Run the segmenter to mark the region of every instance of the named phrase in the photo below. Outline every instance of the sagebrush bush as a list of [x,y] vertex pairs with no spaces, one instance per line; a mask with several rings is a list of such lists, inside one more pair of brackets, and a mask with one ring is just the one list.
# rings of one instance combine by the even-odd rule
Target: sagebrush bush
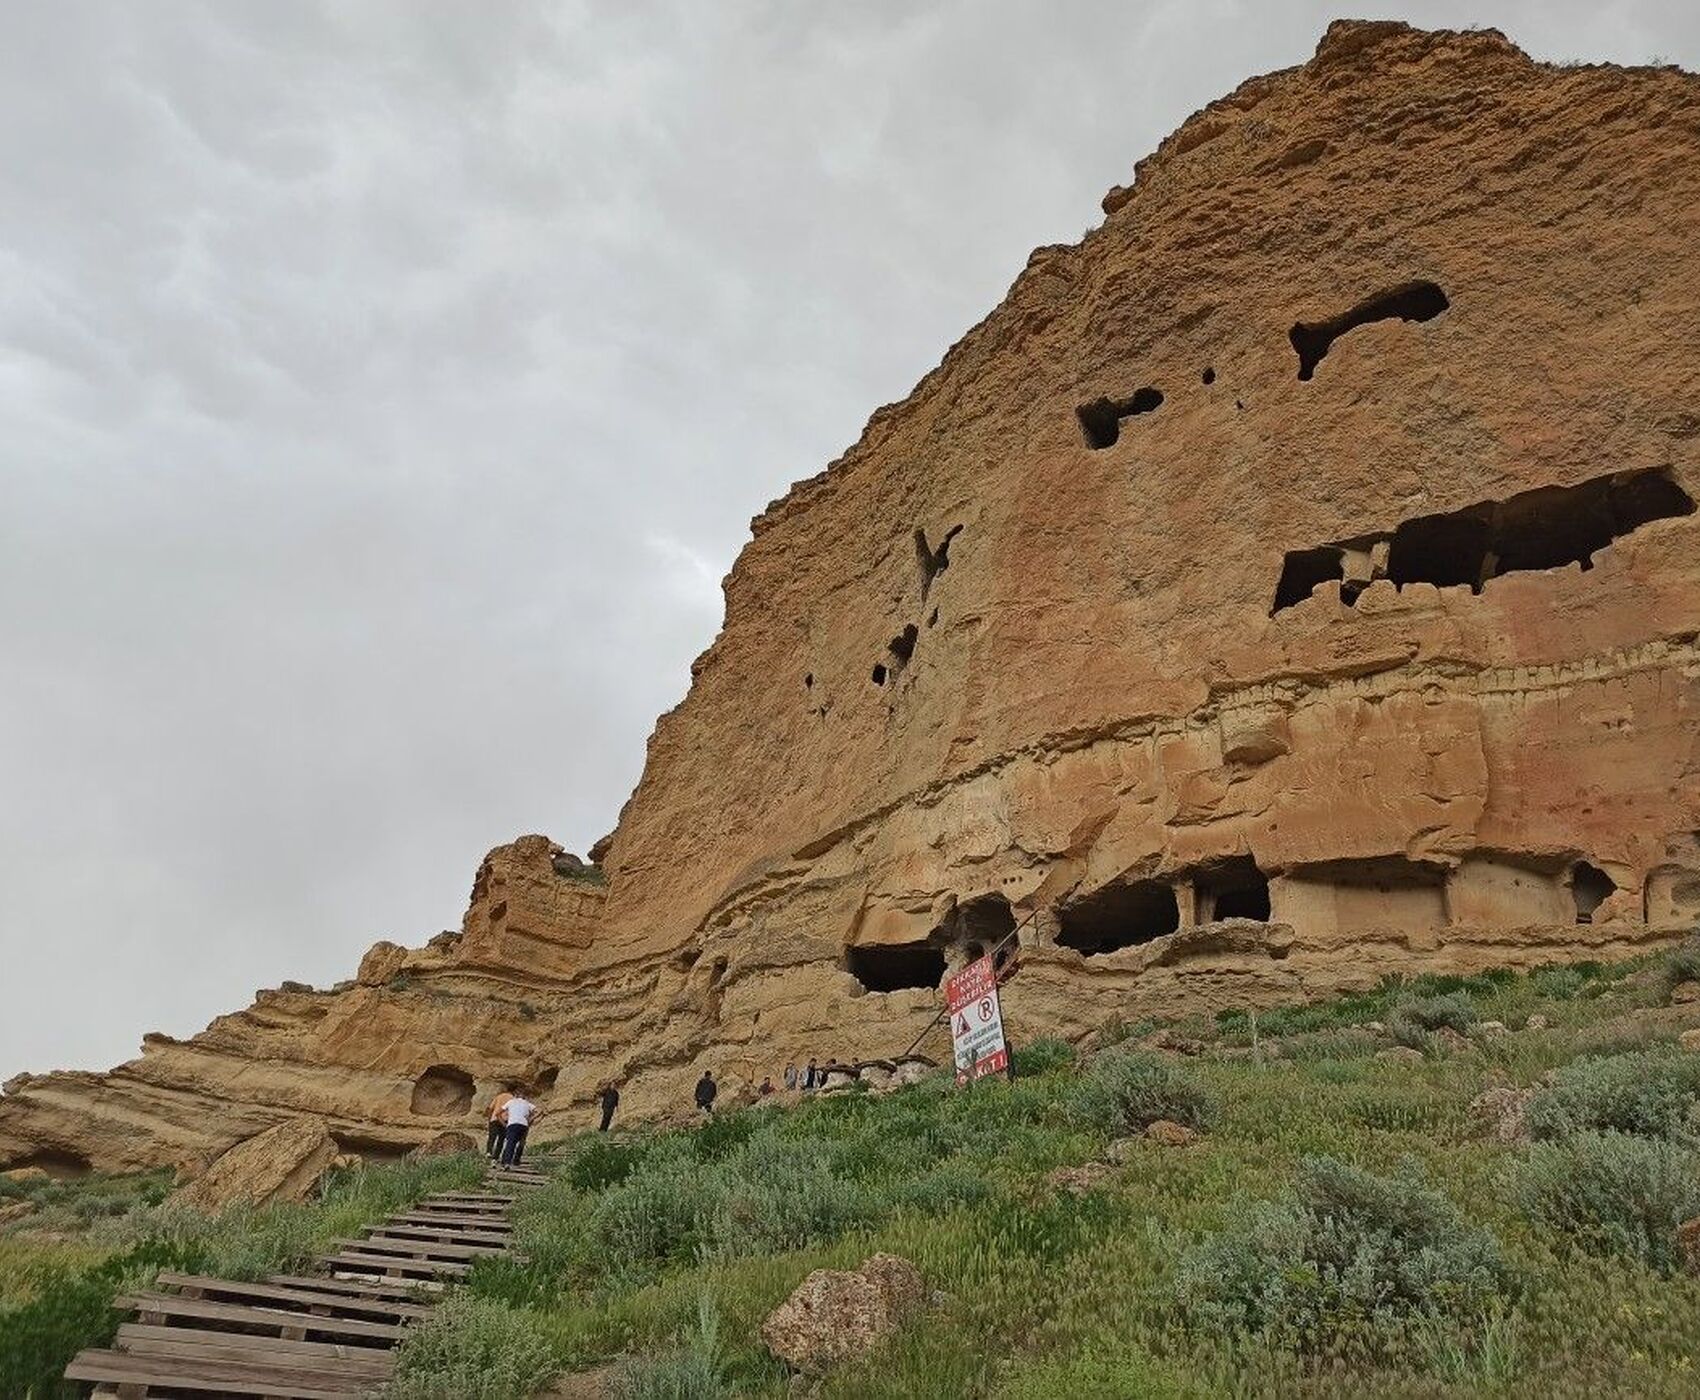
[[1692,936],[1668,955],[1663,972],[1663,982],[1667,993],[1684,981],[1700,981],[1700,934]]
[[1474,1007],[1466,993],[1456,991],[1440,995],[1407,998],[1397,1003],[1389,1014],[1387,1022],[1388,1033],[1396,1042],[1414,1048],[1425,1048],[1430,1034],[1444,1027],[1462,1034],[1467,1033],[1477,1018]]
[[1525,1120],[1533,1138],[1549,1140],[1584,1131],[1608,1131],[1652,1138],[1678,1138],[1688,1135],[1688,1115],[1700,1097],[1700,1058],[1663,1049],[1578,1059],[1556,1071],[1550,1083],[1542,1087],[1529,1102]]
[[611,1388],[616,1400],[719,1400],[733,1393],[725,1374],[719,1337],[719,1320],[706,1298],[699,1298],[696,1330],[674,1346],[654,1354],[629,1358],[615,1370]]
[[1154,1122],[1164,1118],[1201,1131],[1214,1123],[1219,1108],[1215,1095],[1192,1073],[1152,1053],[1112,1051],[1100,1054],[1074,1087],[1070,1107],[1076,1119],[1112,1137],[1139,1132]]
[[1536,1144],[1512,1174],[1513,1190],[1519,1205],[1531,1218],[1566,1237],[1587,1253],[1629,1257],[1659,1271],[1672,1272],[1681,1264],[1676,1239],[1677,1225],[1700,1214],[1700,1154],[1674,1143],[1615,1132],[1583,1132],[1556,1142]]
[[1038,1076],[1064,1069],[1073,1064],[1076,1058],[1075,1048],[1066,1041],[1055,1038],[1043,1038],[1012,1052],[1016,1077]]
[[429,1317],[407,1331],[397,1351],[395,1374],[380,1393],[388,1400],[524,1400],[557,1370],[555,1358],[535,1314],[489,1300],[451,1294]]
[[1184,1324],[1194,1329],[1266,1334],[1279,1345],[1303,1352],[1354,1346],[1375,1354],[1399,1350],[1406,1320],[1415,1313],[1464,1320],[1484,1313],[1507,1289],[1509,1276],[1496,1238],[1467,1222],[1449,1198],[1429,1186],[1415,1161],[1407,1159],[1392,1178],[1381,1178],[1328,1157],[1307,1157],[1300,1162],[1292,1194],[1287,1199],[1240,1205],[1223,1231],[1185,1254],[1177,1274],[1175,1294]]

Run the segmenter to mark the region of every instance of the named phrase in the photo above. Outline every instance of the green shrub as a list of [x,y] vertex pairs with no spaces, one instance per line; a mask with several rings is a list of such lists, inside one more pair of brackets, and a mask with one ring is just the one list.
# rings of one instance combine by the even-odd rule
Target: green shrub
[[613,1268],[695,1257],[705,1244],[705,1226],[715,1203],[714,1183],[700,1165],[680,1156],[657,1157],[606,1191],[595,1202],[588,1221],[591,1234],[602,1255]]
[[614,1373],[612,1388],[616,1400],[718,1400],[732,1393],[721,1354],[718,1319],[706,1297],[698,1299],[698,1323],[694,1332],[677,1345],[657,1354],[627,1359]]
[[1069,1108],[1079,1122],[1114,1137],[1138,1132],[1159,1119],[1168,1119],[1200,1131],[1212,1125],[1219,1108],[1214,1095],[1191,1073],[1151,1053],[1114,1051],[1100,1054],[1075,1087]]
[[1588,1254],[1626,1256],[1666,1273],[1680,1265],[1675,1234],[1678,1224],[1700,1214],[1700,1155],[1670,1142],[1610,1132],[1577,1134],[1559,1142],[1537,1144],[1514,1172],[1513,1185],[1518,1204],[1531,1218],[1567,1237]]
[[389,1400],[523,1400],[557,1370],[555,1359],[534,1314],[491,1301],[451,1294],[426,1320],[408,1330],[397,1352],[395,1374],[381,1393]]
[[1429,1187],[1415,1161],[1407,1159],[1393,1178],[1378,1177],[1328,1157],[1302,1158],[1292,1196],[1284,1200],[1239,1206],[1223,1232],[1189,1251],[1180,1264],[1175,1287],[1183,1322],[1198,1331],[1264,1333],[1281,1346],[1304,1352],[1356,1347],[1378,1355],[1400,1350],[1413,1314],[1464,1320],[1485,1313],[1507,1285],[1508,1273],[1494,1236],[1466,1222],[1450,1199]]
[[1551,1140],[1582,1131],[1607,1131],[1656,1138],[1673,1138],[1686,1135],[1688,1114],[1700,1097],[1700,1057],[1661,1051],[1639,1051],[1611,1056],[1594,1056],[1576,1060],[1556,1071],[1550,1083],[1539,1090],[1528,1106],[1526,1121],[1532,1137]]
[[1467,995],[1459,990],[1439,995],[1410,997],[1397,1003],[1388,1016],[1388,1033],[1397,1043],[1420,1049],[1426,1048],[1431,1033],[1444,1027],[1460,1033],[1467,1033],[1477,1019],[1474,1008]]
[[1587,981],[1586,973],[1576,967],[1560,965],[1539,968],[1530,974],[1530,988],[1539,996],[1553,1000],[1569,1001],[1579,995]]
[[862,1183],[826,1172],[804,1155],[787,1155],[780,1144],[769,1143],[737,1165],[743,1169],[724,1173],[706,1230],[705,1246],[714,1253],[732,1256],[781,1253],[813,1243],[827,1241],[875,1218],[878,1211]]
[[1663,972],[1663,983],[1667,994],[1683,981],[1700,981],[1700,934],[1690,938],[1668,955]]
[[1067,1068],[1077,1059],[1074,1047],[1066,1041],[1056,1038],[1043,1038],[1012,1052],[1016,1077],[1033,1077],[1051,1073]]

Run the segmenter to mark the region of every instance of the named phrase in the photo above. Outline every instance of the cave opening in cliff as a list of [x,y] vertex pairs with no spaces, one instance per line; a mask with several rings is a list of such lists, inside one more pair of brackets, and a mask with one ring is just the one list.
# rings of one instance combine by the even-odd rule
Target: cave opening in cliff
[[558,1081],[560,1066],[543,1066],[533,1077],[529,1091],[535,1096],[541,1097],[554,1089]]
[[1342,552],[1338,547],[1324,546],[1318,548],[1288,551],[1285,556],[1282,571],[1278,584],[1272,614],[1297,603],[1310,596],[1317,587],[1330,580],[1344,580]]
[[1420,322],[1431,320],[1449,308],[1449,302],[1443,290],[1435,282],[1419,280],[1405,283],[1364,300],[1337,316],[1314,323],[1298,322],[1290,329],[1289,338],[1300,359],[1298,378],[1304,381],[1312,379],[1315,370],[1337,339],[1355,328],[1377,321],[1393,319]]
[[368,1163],[396,1163],[405,1160],[415,1144],[356,1134],[333,1132],[331,1136],[340,1153],[355,1156]]
[[1578,925],[1591,924],[1598,909],[1617,889],[1616,884],[1606,872],[1587,861],[1578,861],[1572,870],[1570,885],[1575,911],[1575,920]]
[[[1308,598],[1315,589],[1331,579],[1344,579],[1346,550],[1365,557],[1364,568],[1402,588],[1415,582],[1444,587],[1468,586],[1477,593],[1490,580],[1512,572],[1549,570],[1575,564],[1590,570],[1594,554],[1616,540],[1654,521],[1693,514],[1696,504],[1663,468],[1607,474],[1570,487],[1544,487],[1518,493],[1501,502],[1483,502],[1452,512],[1416,517],[1399,524],[1393,531],[1286,553],[1271,615]],[[1366,580],[1357,576],[1342,588],[1342,600],[1352,605]],[[1385,564],[1374,563],[1385,550]]]
[[936,576],[950,567],[950,549],[953,539],[964,529],[960,523],[949,528],[936,549],[930,547],[925,529],[917,527],[914,533],[914,541],[921,578],[921,596],[924,601]]
[[1078,406],[1076,412],[1086,444],[1094,450],[1111,447],[1118,441],[1122,419],[1153,411],[1163,404],[1164,397],[1160,390],[1146,385],[1125,399],[1115,400],[1105,397]]
[[912,659],[918,639],[919,629],[915,624],[907,624],[902,631],[888,642],[888,649],[897,663],[895,669],[906,664]]
[[1055,942],[1092,957],[1144,943],[1176,931],[1179,926],[1179,907],[1173,886],[1158,880],[1115,881],[1057,909],[1060,927]]
[[1267,922],[1271,912],[1270,895],[1268,879],[1250,856],[1236,856],[1201,872],[1195,879],[1198,921],[1204,923],[1233,918]]
[[93,1168],[90,1159],[83,1155],[66,1149],[40,1148],[21,1158],[4,1163],[8,1172],[32,1168],[42,1171],[55,1180],[74,1180],[91,1175]]
[[475,1082],[471,1075],[455,1066],[439,1064],[426,1068],[415,1081],[411,1098],[411,1111],[416,1114],[437,1116],[463,1114],[470,1111],[475,1093]]
[[867,992],[885,993],[908,989],[936,989],[942,981],[947,966],[943,949],[928,943],[853,946],[846,950],[846,967]]
[[871,682],[877,686],[883,686],[887,678],[887,668],[882,664],[877,663],[872,667]]
[[1440,587],[1466,585],[1478,589],[1486,567],[1491,540],[1490,521],[1473,511],[1419,517],[1402,523],[1393,534],[1388,554],[1387,575],[1398,588],[1418,581]]

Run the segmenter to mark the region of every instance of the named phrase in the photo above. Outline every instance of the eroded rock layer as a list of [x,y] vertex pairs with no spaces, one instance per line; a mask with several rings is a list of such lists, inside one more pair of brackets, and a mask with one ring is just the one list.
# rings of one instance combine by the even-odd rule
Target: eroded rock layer
[[927,1029],[945,970],[1015,934],[1022,966],[1005,996],[1014,1035],[1080,1034],[1113,1018],[1295,1001],[1405,972],[1617,956],[1688,931],[1700,915],[1700,408],[1700,276],[1700,81],[1677,70],[1539,66],[1494,32],[1428,33],[1389,23],[1339,23],[1304,67],[1253,80],[1192,118],[1105,199],[1106,221],[1076,246],[1039,249],[1000,305],[902,403],[876,412],[855,448],[763,513],[726,586],[727,619],[681,706],[658,722],[642,781],[590,867],[531,836],[486,858],[463,929],[415,952],[381,943],[340,989],[273,991],[185,1043],[154,1037],[119,1071],[15,1079],[0,1104],[0,1160],[111,1167],[199,1162],[291,1115],[324,1116],[343,1151],[397,1152],[448,1127],[471,1126],[500,1081],[523,1081],[553,1109],[539,1134],[575,1126],[601,1079],[621,1078],[628,1113],[676,1110],[705,1064],[744,1086],[794,1060],[890,1057]]

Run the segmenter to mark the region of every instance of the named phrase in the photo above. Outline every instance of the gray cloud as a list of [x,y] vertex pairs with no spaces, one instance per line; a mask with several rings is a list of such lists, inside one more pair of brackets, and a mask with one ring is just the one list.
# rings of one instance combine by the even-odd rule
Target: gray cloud
[[[720,619],[718,585],[761,506],[845,448],[875,405],[900,397],[1003,292],[1035,244],[1075,239],[1098,219],[1097,198],[1189,113],[1251,74],[1304,60],[1331,15],[1323,5],[1226,0],[810,4],[122,3],[18,7],[0,54],[0,1070],[102,1065],[130,1055],[144,1028],[184,1034],[284,977],[335,980],[377,936],[415,941],[457,920],[476,861],[489,845],[537,828],[581,850],[609,826],[637,776],[652,719],[677,700]],[[1495,22],[1540,57],[1697,61],[1700,25],[1663,4],[1535,4],[1377,6],[1427,23]]]

